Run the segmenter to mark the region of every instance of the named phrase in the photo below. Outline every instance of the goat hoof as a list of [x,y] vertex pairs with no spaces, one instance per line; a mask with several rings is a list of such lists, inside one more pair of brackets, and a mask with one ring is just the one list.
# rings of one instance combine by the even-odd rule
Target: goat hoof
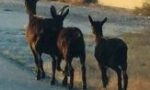
[[125,90],[123,88],[119,88],[121,89],[117,89],[120,90]]
[[67,81],[64,81],[63,79],[62,85],[66,87],[67,85]]
[[74,89],[73,88],[72,84],[71,86],[70,84],[68,88],[70,89],[68,90],[70,90]]
[[36,80],[41,80],[41,78],[40,77],[36,77]]
[[45,78],[45,73],[41,73],[43,74],[38,74],[36,78],[36,80],[40,80]]
[[55,80],[52,80],[51,83],[51,85],[55,85]]
[[36,76],[36,80],[40,80],[41,78],[39,74]]
[[45,77],[45,73],[43,72],[41,76],[42,79],[46,78]]
[[87,87],[85,86],[83,86],[82,90],[87,90]]

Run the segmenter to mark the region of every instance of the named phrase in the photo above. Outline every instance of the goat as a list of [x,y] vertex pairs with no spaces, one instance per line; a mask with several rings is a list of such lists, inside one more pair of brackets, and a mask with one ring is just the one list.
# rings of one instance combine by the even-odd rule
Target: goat
[[[57,32],[57,45],[59,50],[61,54],[61,55],[66,62],[65,71],[65,75],[63,81],[63,85],[66,86],[67,86],[68,76],[70,76],[70,80],[69,89],[72,89],[73,88],[74,76],[74,70],[72,66],[72,59],[75,57],[79,57],[80,59],[82,73],[83,89],[85,90],[86,88],[86,75],[85,58],[85,44],[81,30],[75,27],[63,27],[62,29],[58,29],[56,30]],[[54,7],[52,11],[51,10],[52,16],[54,19],[57,18],[58,14],[57,15],[56,10]],[[59,23],[59,20],[58,21]]]
[[[52,18],[44,18],[36,16],[36,4],[38,0],[25,0],[25,5],[27,9],[29,16],[29,21],[25,35],[28,43],[34,56],[35,62],[37,69],[37,74],[36,79],[39,80],[43,78],[45,78],[45,73],[43,67],[43,62],[41,57],[43,52],[44,53],[49,54],[52,58],[52,72],[53,72],[51,84],[55,84],[55,70],[57,65],[57,70],[61,71],[60,65],[61,57],[59,53],[59,51],[57,47],[57,39],[55,31],[54,33],[55,28],[62,28],[62,25],[63,21],[67,15],[69,11],[68,9],[65,13],[64,10],[69,6],[64,6],[60,11],[61,14],[58,16],[59,17],[54,19]],[[60,20],[60,19],[57,19],[60,18],[62,19],[61,20],[58,24],[58,21],[56,20]],[[53,10],[54,6],[53,7],[52,5],[51,10]]]
[[[106,87],[108,83],[107,70],[108,67],[111,68],[116,71],[118,78],[118,90],[123,90],[121,89],[125,90],[127,89],[128,81],[128,76],[126,72],[127,68],[127,47],[126,43],[122,40],[117,38],[113,38],[107,39],[109,38],[104,38],[103,35],[102,27],[107,20],[107,17],[103,18],[105,19],[101,21],[94,21],[90,15],[89,14],[89,18],[88,16],[90,22],[93,29],[92,31],[96,38],[96,41],[95,54],[94,54],[97,61],[101,70],[102,76],[103,87],[106,88]],[[122,86],[122,74],[123,76],[124,86]]]

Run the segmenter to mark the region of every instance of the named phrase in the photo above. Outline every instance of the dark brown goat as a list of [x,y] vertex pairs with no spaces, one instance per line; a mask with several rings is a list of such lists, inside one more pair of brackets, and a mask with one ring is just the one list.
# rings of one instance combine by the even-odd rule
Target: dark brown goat
[[[57,35],[54,30],[56,29],[54,28],[61,29],[63,25],[63,21],[67,15],[69,11],[69,8],[65,13],[64,11],[67,6],[64,6],[61,10],[61,11],[60,15],[56,16],[58,17],[54,19],[50,18],[43,18],[36,16],[36,4],[38,0],[25,0],[25,4],[29,15],[29,21],[26,32],[26,39],[29,44],[30,47],[34,56],[36,67],[37,65],[37,80],[41,79],[45,77],[45,73],[43,69],[43,62],[41,57],[42,53],[44,53],[49,54],[52,58],[52,70],[53,72],[51,84],[54,84],[55,82],[55,73],[56,65],[58,70],[61,70],[60,65],[61,55],[60,57],[59,51],[57,47]],[[53,11],[54,7],[53,5],[51,8],[51,11]],[[58,63],[57,65],[55,64]]]
[[[72,89],[73,88],[74,76],[74,70],[72,66],[72,61],[74,57],[78,57],[80,58],[81,66],[82,73],[83,89],[85,90],[86,88],[86,75],[85,58],[85,44],[81,30],[75,27],[68,27],[66,28],[58,29],[57,32],[58,30],[57,35],[58,33],[57,45],[62,56],[65,60],[66,62],[65,71],[65,75],[63,81],[63,85],[66,86],[67,86],[68,77],[66,76],[70,76],[70,80],[69,89]],[[54,19],[57,18],[57,14],[55,8],[52,12],[52,16]]]
[[[103,37],[102,27],[103,25],[107,20],[107,18],[106,18],[102,21],[93,21],[93,20],[90,15],[89,18],[89,20],[92,26],[94,35],[96,36],[96,42],[95,53],[95,57],[98,63],[101,70],[102,76],[102,80],[104,88],[106,88],[106,87],[108,83],[108,78],[106,72],[108,67],[109,67],[116,71],[118,78],[118,90],[125,90],[127,89],[128,81],[128,76],[126,72],[127,68],[127,46],[125,42],[120,39],[116,38],[107,39]],[[123,77],[124,84],[122,87],[122,75]]]

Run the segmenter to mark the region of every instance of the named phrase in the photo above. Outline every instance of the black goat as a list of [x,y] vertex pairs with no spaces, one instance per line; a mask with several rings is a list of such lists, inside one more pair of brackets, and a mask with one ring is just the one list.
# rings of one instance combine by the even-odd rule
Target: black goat
[[[52,18],[44,18],[36,16],[36,4],[38,0],[25,0],[25,5],[27,9],[29,16],[29,21],[26,32],[26,39],[31,49],[34,56],[36,67],[37,65],[37,80],[39,80],[43,78],[45,78],[45,73],[43,69],[43,62],[41,57],[42,53],[44,53],[49,54],[52,58],[53,59],[52,64],[53,73],[52,78],[51,84],[54,84],[55,82],[55,71],[56,65],[58,70],[61,70],[60,66],[60,62],[62,57],[60,55],[59,51],[57,47],[57,36],[54,30],[56,29],[54,28],[61,29],[62,27],[63,21],[67,15],[69,11],[68,9],[65,13],[64,10],[69,6],[64,6],[61,10],[60,15],[58,15],[58,17],[54,19]],[[53,5],[51,8],[51,12],[54,8],[54,7]]]
[[[107,39],[103,37],[103,34],[102,27],[107,20],[107,18],[106,18],[102,21],[93,21],[92,17],[90,16],[89,15],[89,20],[92,26],[93,30],[93,34],[95,35],[96,39],[95,56],[96,59],[98,63],[101,70],[102,76],[102,80],[104,88],[106,88],[106,87],[108,83],[108,78],[106,72],[108,67],[109,67],[116,71],[118,78],[118,90],[125,90],[127,89],[128,81],[128,76],[126,72],[127,68],[127,46],[125,42],[120,39],[116,38]],[[123,76],[124,86],[122,86],[122,74]]]
[[[62,29],[57,28],[56,30],[57,34],[57,45],[61,54],[61,56],[65,59],[66,63],[65,70],[65,76],[63,80],[63,85],[67,86],[68,77],[67,77],[69,74],[70,78],[70,83],[69,88],[71,89],[73,88],[74,76],[74,70],[71,63],[72,63],[72,59],[75,57],[79,57],[80,58],[82,74],[83,88],[85,90],[86,88],[86,75],[85,58],[85,44],[81,30],[75,27],[66,27],[68,28],[63,27]],[[51,13],[52,13],[52,17],[55,19],[59,18],[58,17],[58,14],[56,13],[56,9],[53,9]],[[59,23],[59,20],[58,21]]]

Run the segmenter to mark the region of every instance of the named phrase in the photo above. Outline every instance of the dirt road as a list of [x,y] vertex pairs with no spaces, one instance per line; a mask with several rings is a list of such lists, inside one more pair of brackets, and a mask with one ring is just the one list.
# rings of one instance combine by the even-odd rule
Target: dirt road
[[[44,80],[40,81],[33,80],[35,76],[31,71],[29,71],[35,67],[33,58],[30,50],[25,40],[24,35],[24,27],[28,22],[28,16],[25,11],[23,0],[0,0],[0,90],[64,90],[61,86],[61,84],[54,86],[54,87],[50,85],[50,79],[48,78]],[[147,17],[137,16],[134,15],[129,12],[121,11],[123,10],[108,9],[96,7],[92,7],[76,6],[72,6],[71,4],[70,9],[70,13],[68,17],[66,19],[64,25],[67,26],[74,26],[78,27],[82,30],[84,34],[91,34],[91,27],[87,17],[88,14],[92,15],[95,19],[99,19],[100,20],[104,18],[104,17],[108,17],[108,21],[104,26],[104,34],[107,36],[113,36],[117,37],[126,32],[137,32],[138,30],[142,30],[146,28],[149,28],[150,22],[150,21]],[[52,4],[57,6],[58,8],[63,6],[64,4],[57,3],[51,2],[53,3],[43,3],[39,2],[37,6],[37,11],[39,15],[47,17],[50,17],[49,9]],[[45,63],[44,68],[45,66],[46,71],[50,71],[49,67],[51,66],[49,58],[44,58]],[[19,65],[15,63],[15,62],[19,62]],[[25,68],[30,68],[30,70],[28,70]],[[93,51],[93,48],[90,50]]]
[[50,80],[48,77],[47,79],[38,81],[33,78],[35,77],[33,73],[24,68],[9,60],[3,56],[0,55],[0,90],[67,90],[64,88],[60,86],[62,85],[51,86],[50,84]]

